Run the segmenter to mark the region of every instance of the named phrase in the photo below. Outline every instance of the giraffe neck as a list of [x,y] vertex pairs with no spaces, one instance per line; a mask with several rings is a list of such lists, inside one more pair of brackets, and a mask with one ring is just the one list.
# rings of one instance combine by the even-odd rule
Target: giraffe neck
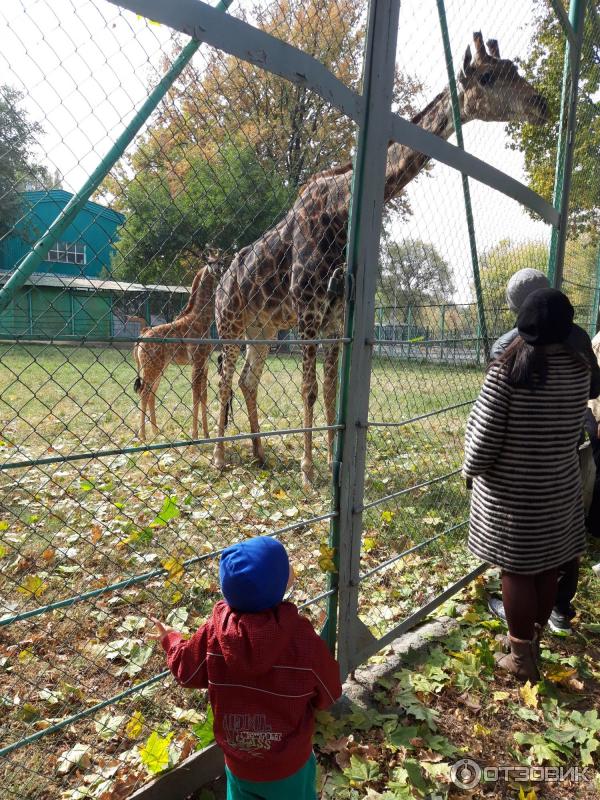
[[[400,194],[408,183],[417,176],[429,161],[429,157],[405,145],[394,143],[389,146],[386,173],[385,202],[388,202]],[[411,122],[444,139],[448,139],[454,131],[450,90],[447,86],[423,109],[412,118]],[[328,211],[346,221],[351,201],[352,170],[350,163],[342,167],[332,168],[314,176],[312,181],[322,177],[329,177],[335,188],[329,190],[327,199]],[[459,103],[461,110],[461,119],[464,124],[468,119],[463,112],[463,93],[459,91]]]
[[[388,160],[386,174],[385,199],[387,202],[399,195],[408,183],[415,178],[429,161],[430,157],[404,145],[393,143],[388,150]],[[448,139],[454,131],[454,125],[449,87],[445,88],[423,109],[412,118],[411,122],[428,131],[444,139]],[[463,113],[462,93],[459,93],[459,102],[461,109],[461,119],[464,123],[467,120]]]
[[214,288],[215,280],[213,274],[205,269],[196,275],[192,284],[190,296],[187,304],[177,317],[179,319],[184,317],[189,318],[200,319],[208,314],[212,314],[212,307],[214,304]]

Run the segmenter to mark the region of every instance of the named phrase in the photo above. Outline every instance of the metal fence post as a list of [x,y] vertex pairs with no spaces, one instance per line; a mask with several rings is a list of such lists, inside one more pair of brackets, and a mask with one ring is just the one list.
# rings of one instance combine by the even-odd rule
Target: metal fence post
[[[465,210],[471,257],[474,285],[477,303],[479,322],[486,360],[489,360],[489,345],[479,264],[473,213],[468,176],[462,172],[462,181]],[[456,137],[458,147],[464,150],[464,144],[458,96],[445,9],[444,0],[437,0],[438,13],[442,37],[451,98],[452,111]]]
[[596,271],[595,275],[594,292],[592,311],[590,319],[589,334],[593,338],[598,330],[599,322],[598,318],[600,311],[600,246],[599,244],[596,261]]
[[360,634],[370,635],[358,618],[358,596],[367,431],[377,271],[371,268],[379,251],[389,132],[388,125],[382,122],[389,119],[393,92],[400,0],[370,0],[363,77],[364,117],[359,136],[354,173],[348,247],[348,283],[350,297],[346,311],[346,335],[352,337],[352,342],[344,347],[338,422],[345,427],[337,438],[333,479],[334,503],[339,516],[334,520],[333,543],[338,545],[339,578],[338,654],[342,675],[346,675],[355,665],[354,657],[360,648]]
[[577,117],[577,108],[578,88],[585,15],[586,0],[570,0],[569,21],[575,34],[575,43],[572,49],[570,39],[566,38],[565,49],[559,130],[553,201],[553,205],[560,213],[559,225],[552,229],[548,267],[548,276],[552,286],[559,289],[562,284],[567,233],[571,177]]

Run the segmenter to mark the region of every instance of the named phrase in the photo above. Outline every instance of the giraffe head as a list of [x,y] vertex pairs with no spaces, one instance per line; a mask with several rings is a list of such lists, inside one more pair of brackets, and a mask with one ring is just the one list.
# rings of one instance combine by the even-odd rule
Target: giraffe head
[[473,36],[475,55],[473,56],[469,45],[465,53],[463,64],[458,76],[463,121],[478,119],[485,121],[515,121],[542,124],[548,121],[548,109],[546,99],[534,89],[532,85],[519,74],[517,66],[510,60],[501,58],[497,40],[487,40],[487,50],[481,32],[476,32]]
[[206,264],[204,268],[207,276],[210,276],[217,281],[220,278],[224,271],[226,263],[226,254],[217,248],[206,246],[205,255]]

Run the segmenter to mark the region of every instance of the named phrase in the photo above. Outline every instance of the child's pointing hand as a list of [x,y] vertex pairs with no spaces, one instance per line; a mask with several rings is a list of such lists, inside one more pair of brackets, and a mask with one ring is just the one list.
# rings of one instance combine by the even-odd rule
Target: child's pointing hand
[[149,620],[154,624],[156,631],[148,636],[149,640],[161,641],[163,637],[169,633],[174,631],[174,629],[170,627],[165,625],[159,620],[153,617],[148,617]]

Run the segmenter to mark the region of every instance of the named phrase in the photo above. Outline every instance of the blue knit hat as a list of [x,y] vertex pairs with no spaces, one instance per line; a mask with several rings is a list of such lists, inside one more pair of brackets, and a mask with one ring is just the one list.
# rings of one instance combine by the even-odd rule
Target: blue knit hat
[[284,596],[289,578],[290,570],[288,555],[283,545],[274,538],[266,536],[252,538],[226,548],[221,555],[219,574],[222,593],[227,603],[232,609],[242,612],[258,612],[272,608],[280,603]]

